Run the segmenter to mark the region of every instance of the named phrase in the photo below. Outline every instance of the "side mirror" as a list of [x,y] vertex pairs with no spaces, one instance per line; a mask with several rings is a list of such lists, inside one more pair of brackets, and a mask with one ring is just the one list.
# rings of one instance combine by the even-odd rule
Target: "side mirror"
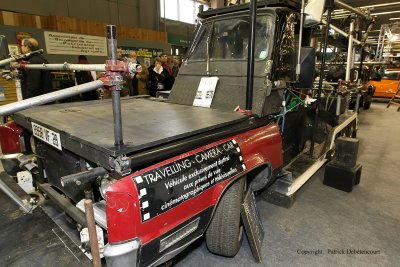
[[313,85],[315,73],[315,48],[311,47],[302,47],[301,50],[301,64],[300,69],[299,82],[298,87],[302,88],[303,89],[311,89]]
[[321,23],[323,12],[324,14],[325,0],[310,0],[306,6],[304,12],[305,12],[304,27],[310,27],[315,26]]

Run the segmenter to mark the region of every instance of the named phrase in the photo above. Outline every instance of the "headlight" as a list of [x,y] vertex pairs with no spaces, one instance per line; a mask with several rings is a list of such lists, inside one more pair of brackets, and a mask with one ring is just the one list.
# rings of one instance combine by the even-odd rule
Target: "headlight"
[[106,200],[106,192],[109,187],[110,186],[115,182],[118,180],[108,177],[107,178],[103,178],[101,179],[99,188],[100,193],[104,200],[105,198]]

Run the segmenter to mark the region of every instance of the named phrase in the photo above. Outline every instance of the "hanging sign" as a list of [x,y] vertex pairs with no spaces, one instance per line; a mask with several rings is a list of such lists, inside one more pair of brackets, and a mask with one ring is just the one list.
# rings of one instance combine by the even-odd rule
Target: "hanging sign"
[[44,34],[47,54],[58,54],[79,55],[102,56],[107,56],[107,45],[105,37],[86,35],[68,33],[56,32],[45,31]]

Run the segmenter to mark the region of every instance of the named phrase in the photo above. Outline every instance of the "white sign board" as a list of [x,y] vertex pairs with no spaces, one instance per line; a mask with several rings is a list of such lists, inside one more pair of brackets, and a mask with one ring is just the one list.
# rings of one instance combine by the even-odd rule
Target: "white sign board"
[[66,33],[45,31],[44,33],[46,48],[48,54],[57,54],[80,55],[103,56],[107,56],[107,43],[105,37]]
[[217,77],[202,77],[193,103],[193,106],[207,107],[210,107],[213,99],[217,83],[219,78]]
[[62,150],[60,134],[40,125],[33,122],[31,122],[33,135],[38,138],[56,148],[60,150]]

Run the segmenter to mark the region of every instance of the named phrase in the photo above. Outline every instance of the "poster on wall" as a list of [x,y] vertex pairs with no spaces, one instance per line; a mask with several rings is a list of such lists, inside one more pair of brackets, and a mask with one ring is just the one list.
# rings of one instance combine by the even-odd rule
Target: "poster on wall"
[[23,39],[25,39],[32,38],[32,34],[28,32],[16,32],[16,36],[17,44],[20,45],[21,45]]
[[102,56],[107,56],[107,45],[105,37],[77,34],[45,31],[44,34],[46,46],[46,50],[48,54],[56,54],[79,55]]
[[13,44],[9,44],[8,47],[10,56],[21,54],[20,53],[19,45]]
[[129,52],[134,51],[135,51],[138,57],[148,58],[155,57],[162,53],[164,51],[161,49],[150,48],[132,47],[122,46],[122,53],[123,57],[124,57],[128,56]]

